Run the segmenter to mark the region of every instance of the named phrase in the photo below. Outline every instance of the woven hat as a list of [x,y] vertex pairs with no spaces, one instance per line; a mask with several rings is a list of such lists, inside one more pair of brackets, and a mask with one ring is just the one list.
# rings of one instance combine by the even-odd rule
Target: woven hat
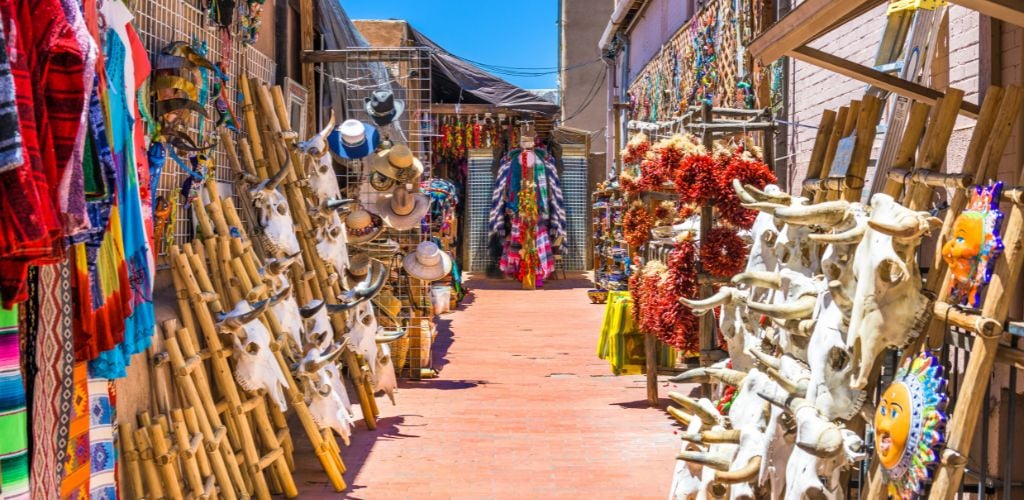
[[348,270],[352,277],[362,279],[368,274],[370,261],[368,253],[362,253],[357,255],[350,257],[350,264]]
[[373,92],[365,101],[365,110],[373,121],[380,126],[385,126],[389,124],[402,114],[405,108],[404,101],[395,99],[392,91],[388,90],[379,90]]
[[380,141],[377,129],[371,125],[352,119],[345,121],[328,135],[328,142],[332,153],[341,159],[348,160],[355,160],[369,156],[377,147]]
[[415,228],[427,213],[430,207],[430,199],[422,193],[411,193],[401,184],[395,190],[392,196],[379,200],[378,205],[378,211],[387,225],[398,230],[406,230]]
[[384,228],[382,219],[378,216],[362,209],[357,209],[347,216],[346,223],[348,235],[348,243],[357,244],[371,241],[381,234]]
[[419,159],[415,158],[408,146],[403,144],[398,144],[389,149],[382,151],[371,157],[371,166],[372,170],[392,179],[402,182],[413,182],[423,173],[424,168]]
[[406,256],[403,260],[403,267],[412,277],[426,281],[434,281],[442,278],[451,272],[452,266],[451,257],[443,251],[432,241],[425,241],[418,244],[416,251]]

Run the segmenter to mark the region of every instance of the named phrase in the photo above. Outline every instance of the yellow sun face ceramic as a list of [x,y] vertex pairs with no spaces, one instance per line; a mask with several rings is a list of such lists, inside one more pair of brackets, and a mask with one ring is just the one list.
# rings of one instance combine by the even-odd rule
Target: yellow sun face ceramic
[[875,436],[876,448],[881,464],[887,468],[892,468],[903,458],[911,428],[911,397],[907,387],[903,383],[895,382],[884,392],[874,419],[876,431]]
[[979,254],[985,241],[984,221],[981,217],[964,213],[955,220],[953,231],[953,237],[943,246],[942,253],[946,262],[951,266],[951,270],[957,279],[966,280],[971,278],[974,260]]

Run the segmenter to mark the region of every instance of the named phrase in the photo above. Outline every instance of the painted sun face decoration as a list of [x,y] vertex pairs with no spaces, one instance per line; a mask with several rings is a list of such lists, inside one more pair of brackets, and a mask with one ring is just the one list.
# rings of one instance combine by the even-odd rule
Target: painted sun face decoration
[[999,229],[1003,216],[998,206],[1002,183],[998,182],[985,186],[976,186],[964,212],[959,215],[954,223],[952,239],[943,246],[942,254],[954,277],[950,292],[950,302],[975,307],[980,306],[980,289],[990,280],[996,257],[1003,251],[1003,244],[999,236]]
[[876,450],[890,498],[909,499],[921,493],[922,483],[930,479],[930,466],[937,461],[939,449],[944,442],[944,430],[946,419],[944,411],[948,398],[946,394],[946,380],[942,375],[942,368],[937,358],[926,352],[905,362],[898,371],[894,380],[884,391],[874,418]]

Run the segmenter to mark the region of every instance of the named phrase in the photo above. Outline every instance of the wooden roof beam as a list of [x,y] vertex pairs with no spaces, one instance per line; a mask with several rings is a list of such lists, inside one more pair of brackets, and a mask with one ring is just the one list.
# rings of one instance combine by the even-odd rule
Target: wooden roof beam
[[[809,63],[888,91],[903,95],[914,100],[933,105],[939,97],[944,97],[942,92],[904,80],[900,78],[847,60],[811,47],[801,46],[785,54]],[[965,101],[961,103],[960,114],[976,119],[980,112],[980,106]]]
[[767,63],[774,61],[791,51],[815,39],[834,25],[836,21],[845,18],[855,12],[862,11],[867,4],[878,5],[880,0],[806,0],[795,8],[752,41],[748,48],[753,57]]
[[951,2],[976,11],[982,14],[1019,26],[1024,27],[1024,4],[1019,0],[953,0]]

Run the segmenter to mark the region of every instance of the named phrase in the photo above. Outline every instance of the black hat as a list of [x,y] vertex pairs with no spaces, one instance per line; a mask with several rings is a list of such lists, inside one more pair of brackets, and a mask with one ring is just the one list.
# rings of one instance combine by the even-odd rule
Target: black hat
[[365,110],[373,121],[379,126],[385,126],[389,124],[403,113],[405,106],[404,101],[395,99],[392,91],[388,90],[380,90],[372,92],[371,97],[365,99]]

